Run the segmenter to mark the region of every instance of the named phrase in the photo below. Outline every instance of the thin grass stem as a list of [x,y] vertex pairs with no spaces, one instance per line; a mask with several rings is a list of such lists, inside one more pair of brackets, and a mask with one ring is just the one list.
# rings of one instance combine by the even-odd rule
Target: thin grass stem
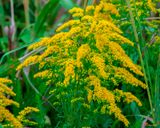
[[149,100],[149,102],[151,110],[152,115],[154,118],[153,108],[152,104],[151,95],[148,84],[148,80],[146,74],[144,63],[142,56],[141,50],[140,47],[138,35],[136,27],[135,22],[131,8],[130,1],[131,0],[126,0],[127,5],[129,10],[129,14],[131,19],[130,18],[133,29],[136,42],[138,47],[138,51],[140,58],[141,63],[143,72],[144,73],[144,77],[147,88],[147,93]]

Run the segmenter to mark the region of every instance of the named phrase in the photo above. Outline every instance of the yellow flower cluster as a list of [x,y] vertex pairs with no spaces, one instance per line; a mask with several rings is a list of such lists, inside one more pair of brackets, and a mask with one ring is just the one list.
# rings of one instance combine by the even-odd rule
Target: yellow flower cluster
[[92,60],[92,61],[96,66],[99,70],[100,75],[106,79],[108,78],[108,76],[106,72],[105,71],[105,63],[104,59],[103,59],[98,55],[94,55],[91,60]]
[[22,128],[23,126],[19,120],[8,110],[0,105],[0,122],[3,122],[5,120],[11,123],[7,124],[4,124],[4,126],[12,127],[17,128]]
[[129,92],[123,92],[122,90],[116,89],[114,90],[116,97],[116,99],[119,103],[120,101],[121,100],[119,99],[124,98],[123,101],[127,103],[130,103],[134,101],[139,105],[137,106],[142,106],[142,104],[140,100],[135,96],[131,93]]
[[31,125],[35,125],[38,123],[31,121],[28,120],[28,118],[27,120],[25,116],[30,113],[33,112],[38,112],[40,111],[36,108],[32,107],[28,107],[24,108],[24,110],[20,111],[18,116],[17,117],[18,120],[23,123],[23,122],[27,123]]
[[84,10],[83,9],[74,7],[75,8],[70,9],[69,12],[70,13],[71,13],[73,17],[83,17],[84,13]]
[[104,109],[107,107],[109,108],[109,114],[112,114],[113,113],[117,119],[118,118],[120,121],[125,122],[123,123],[127,126],[129,125],[129,121],[126,118],[121,112],[120,108],[118,108],[115,102],[115,97],[112,92],[108,90],[104,87],[102,87],[99,79],[95,76],[89,76],[90,81],[89,86],[93,85],[94,87],[93,100],[99,100],[99,99],[103,101],[105,101],[110,104],[108,105],[110,106],[105,106],[105,108],[102,107],[101,111],[104,113]]
[[46,45],[46,43],[51,42],[51,38],[50,38],[44,37],[46,38],[42,38],[39,42],[34,43],[34,44],[29,46],[28,49],[28,50],[32,50],[37,48],[42,47]]
[[87,88],[86,89],[88,93],[88,94],[87,98],[89,102],[91,102],[93,98],[93,91]]
[[117,16],[119,16],[119,14],[115,6],[112,4],[108,2],[101,0],[99,5],[96,6],[94,12],[94,17],[98,19],[112,20],[113,19],[109,16],[111,15],[105,15],[106,13],[113,14]]
[[17,67],[17,70],[19,70],[23,68],[24,67],[26,67],[31,64],[34,64],[38,61],[38,57],[40,56],[34,55],[36,56],[31,56],[28,58],[21,64]]
[[104,40],[106,39],[102,38],[102,36],[98,34],[97,34],[95,38],[96,38],[96,47],[100,50],[98,51],[103,52],[104,49],[106,45],[107,41],[110,41],[108,39]]
[[12,81],[8,79],[4,78],[0,78],[0,83],[4,83],[2,84],[8,83],[12,83]]
[[52,46],[51,46],[46,49],[44,53],[39,56],[39,58],[36,58],[40,61],[41,61],[46,57],[54,53],[55,52],[59,52],[59,47],[56,45]]
[[89,56],[90,50],[91,50],[89,45],[87,44],[82,44],[79,48],[77,52],[77,66],[80,67],[81,65],[81,59],[87,56],[88,54]]
[[86,13],[88,14],[92,11],[94,11],[95,7],[92,5],[88,6],[86,8]]
[[7,98],[6,94],[11,96],[15,96],[16,94],[9,88],[4,84],[9,84],[13,82],[8,79],[4,78],[0,78],[0,122],[2,122],[6,120],[7,121],[11,123],[7,125],[11,127],[14,126],[16,128],[21,128],[22,126],[22,125],[9,110],[6,110],[8,109],[4,107],[11,105],[16,105],[18,108],[19,104],[18,103],[12,100]]
[[80,20],[70,20],[70,21],[65,23],[56,30],[58,32],[59,32],[68,27],[75,26],[76,26],[80,24]]
[[55,63],[55,61],[56,61],[54,57],[49,57],[47,58],[46,58],[42,61],[39,62],[39,69],[42,69],[46,64],[50,64],[48,65]]
[[108,42],[108,46],[111,51],[113,56],[114,56],[114,59],[120,61],[121,62],[123,67],[128,68],[133,72],[136,74],[143,76],[143,74],[138,68],[132,61],[125,53],[125,52],[122,48],[121,46],[114,42],[110,42],[109,44]]
[[[114,114],[117,119],[122,121],[127,127],[129,123],[125,116],[122,114],[121,109],[117,106],[116,101],[117,97],[114,91],[120,84],[128,85],[129,84],[136,86],[139,86],[145,89],[146,85],[135,77],[134,74],[141,76],[144,76],[137,65],[133,63],[131,59],[127,55],[121,46],[122,44],[132,46],[135,44],[123,36],[122,37],[122,32],[112,21],[111,14],[118,15],[118,11],[117,11],[115,6],[110,3],[101,0],[100,4],[96,6],[89,6],[84,10],[80,8],[74,8],[69,11],[75,19],[73,19],[65,23],[61,26],[57,28],[56,34],[49,38],[45,38],[34,44],[29,47],[29,50],[34,50],[38,48],[45,47],[44,52],[39,55],[32,56],[28,58],[18,66],[17,71],[33,63],[38,63],[41,70],[39,73],[35,74],[35,77],[45,78],[49,76],[49,82],[56,81],[54,84],[57,92],[60,89],[56,87],[61,83],[61,85],[65,85],[65,89],[63,93],[57,95],[57,101],[61,97],[62,100],[68,93],[66,88],[70,87],[69,84],[74,81],[77,85],[73,86],[76,87],[80,90],[73,89],[73,91],[77,90],[77,91],[81,90],[82,92],[87,90],[88,94],[86,96],[88,103],[84,100],[71,98],[72,99],[72,103],[77,101],[84,103],[84,107],[91,108],[87,106],[92,100],[101,101],[104,103],[101,109],[101,113],[107,113],[106,110],[109,111],[109,114]],[[140,101],[130,93],[124,92],[122,97],[126,97],[125,102],[129,103],[133,101],[137,102],[141,107]],[[112,83],[112,89],[108,91],[107,86]],[[93,90],[86,84],[95,86]],[[95,113],[99,110],[95,109]],[[55,78],[55,71],[57,76]],[[65,32],[62,31],[66,28]],[[89,81],[87,80],[89,75]],[[75,91],[74,94],[78,94]],[[84,83],[87,81],[89,83]]]
[[[18,118],[26,115],[24,115],[24,114],[20,112],[18,116],[16,117],[6,108],[7,106],[14,105],[17,107],[19,107],[19,103],[16,102],[11,99],[9,99],[7,95],[11,96],[15,96],[16,95],[9,87],[8,88],[6,84],[8,84],[12,83],[12,81],[8,79],[4,78],[0,78],[0,123],[1,123],[3,127],[7,127],[22,128],[23,126],[23,121],[25,120]],[[33,108],[31,109],[29,110],[31,111],[27,111],[27,113],[25,114],[27,114],[33,111],[38,112],[38,109],[34,108]],[[26,108],[23,110],[21,111],[26,111],[27,108]],[[28,119],[28,124],[33,121],[29,121]],[[5,122],[6,120],[7,122],[7,123]],[[35,122],[32,123],[35,124]]]
[[17,95],[11,90],[13,89],[11,89],[4,84],[9,84],[13,82],[6,78],[0,78],[0,102],[1,104],[0,105],[4,107],[6,107],[6,106],[14,104],[15,105],[18,107],[20,105],[18,103],[14,101],[7,98],[5,94],[12,96],[13,96]]
[[147,2],[149,7],[151,10],[151,12],[152,10],[155,14],[157,11],[154,4],[153,4],[152,0],[148,0]]
[[133,74],[132,74],[128,71],[126,69],[118,67],[114,67],[115,73],[115,77],[125,83],[132,84],[130,85],[136,86],[140,86],[145,89],[146,89],[146,85],[142,82],[133,76]]
[[[98,21],[96,26],[95,27],[95,32],[96,30],[97,34],[101,34],[105,33],[105,35],[108,37],[110,37],[106,35],[106,33],[110,32],[112,32],[109,34],[113,35],[111,34],[119,36],[118,35],[120,36],[118,37],[122,37],[118,34],[121,34],[123,32],[118,28],[111,22],[105,20],[101,20],[99,21]],[[122,39],[122,42],[126,42],[128,41],[123,41]],[[114,36],[112,36],[109,38],[113,37],[114,39]],[[126,38],[123,39],[128,40]]]
[[34,76],[34,78],[40,77],[41,78],[51,78],[53,74],[52,75],[52,71],[48,70],[44,70],[44,71],[36,73]]
[[0,93],[5,93],[9,95],[14,96],[16,95],[12,90],[5,85],[5,84],[10,83],[11,83],[11,81],[5,78],[0,78],[2,81],[0,81]]
[[66,62],[66,67],[64,73],[65,77],[64,82],[65,85],[69,84],[69,82],[70,78],[74,79],[75,75],[74,71],[74,67],[75,63],[74,60],[70,60]]

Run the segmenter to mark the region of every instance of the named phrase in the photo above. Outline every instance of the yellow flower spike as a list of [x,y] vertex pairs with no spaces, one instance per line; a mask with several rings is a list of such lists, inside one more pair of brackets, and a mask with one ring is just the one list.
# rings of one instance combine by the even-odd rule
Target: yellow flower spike
[[[39,61],[39,70],[43,68],[46,64],[52,64],[56,62],[56,58],[52,57],[46,57],[48,58],[43,58],[44,59],[43,61]],[[38,58],[40,59],[38,60],[42,59],[42,58]]]
[[29,66],[31,63],[34,64],[38,62],[39,60],[39,56],[37,55],[33,55],[35,56],[31,56],[29,57],[22,63],[16,68],[16,70],[20,70],[25,67]]
[[91,12],[92,11],[94,11],[95,7],[92,5],[86,7],[86,12],[87,14]]
[[148,0],[147,2],[149,7],[151,10],[152,11],[155,13],[158,11],[156,10],[155,5],[152,1],[153,0]]
[[128,68],[130,69],[128,70],[130,70],[136,74],[143,76],[143,73],[139,70],[138,66],[134,64],[130,58],[125,54],[125,52],[120,45],[114,42],[109,42],[111,43],[106,44],[108,43],[105,44],[108,45],[109,49],[111,50],[112,54],[113,55],[115,60],[119,60],[122,64],[123,67]]
[[94,14],[94,18],[98,19],[99,17],[100,11],[101,11],[103,7],[102,4],[100,4],[96,6],[95,9]]
[[69,39],[65,41],[65,44],[67,48],[73,45],[74,44],[73,40],[69,40]]
[[18,116],[17,117],[18,120],[22,122],[24,121],[22,120],[24,120],[26,115],[32,112],[39,112],[39,109],[32,107],[27,107],[25,108],[21,111],[20,111]]
[[100,86],[100,81],[96,76],[92,75],[90,75],[89,78],[90,82],[89,80],[89,85]]
[[92,61],[96,66],[99,70],[100,75],[106,79],[108,78],[108,75],[105,71],[105,62],[103,58],[102,58],[98,55],[94,55],[91,60],[92,60]]
[[52,71],[48,70],[44,70],[44,71],[36,73],[34,76],[34,78],[35,78],[39,77],[43,79],[44,78],[51,78],[53,74],[52,75]]
[[95,33],[95,30],[97,23],[98,22],[93,20],[92,25],[91,23],[89,32],[91,33]]
[[93,93],[92,91],[88,89],[88,94],[87,98],[89,103],[92,101]]
[[80,67],[81,65],[81,59],[87,56],[87,54],[88,56],[91,50],[89,45],[87,44],[82,44],[79,48],[77,52],[77,66]]
[[135,44],[126,38],[122,36],[115,33],[111,33],[110,39],[113,40],[117,40],[119,44],[127,44],[133,46]]
[[91,21],[91,24],[94,20],[94,18],[92,16],[86,15],[82,17],[81,20],[81,21],[85,22],[85,21],[90,23]]
[[0,89],[3,89],[1,90],[4,94],[5,93],[9,95],[14,96],[17,95],[11,90],[13,89],[11,89],[4,84],[3,85],[0,81]]
[[131,93],[129,92],[124,92],[121,90],[117,89],[113,91],[115,92],[117,96],[116,96],[118,99],[118,102],[120,102],[120,99],[118,98],[122,98],[123,96],[123,101],[127,103],[130,103],[134,101],[139,105],[137,106],[142,106],[142,104],[140,100],[135,96]]
[[71,28],[67,35],[67,37],[71,37],[72,38],[76,36],[78,36],[82,33],[80,33],[82,29],[80,29],[82,28],[78,26],[78,27]]
[[112,14],[116,14],[114,15],[119,16],[119,14],[116,8],[116,6],[112,5],[114,4],[103,2],[104,1],[100,1],[100,4],[96,6],[94,12],[94,17],[97,19],[102,19],[109,20],[113,19],[109,16],[111,15],[106,15],[106,13]]
[[99,34],[97,34],[95,35],[96,41],[96,47],[101,51],[99,52],[103,52],[103,50],[108,43],[109,41],[106,37],[105,39],[103,34],[103,36]]
[[13,89],[11,89],[4,84],[8,83],[6,84],[10,83],[8,84],[12,83],[12,81],[8,79],[4,78],[0,78],[1,82],[0,80],[0,105],[4,107],[8,106],[13,104],[14,105],[18,107],[19,107],[19,104],[16,102],[12,100],[7,98],[6,95],[6,94],[11,96],[15,96],[16,94],[11,90]]
[[71,77],[73,79],[75,77],[74,68],[75,63],[74,60],[70,60],[66,62],[66,67],[64,73],[65,76],[64,83],[67,87],[67,84],[69,84],[69,81]]
[[109,108],[108,106],[109,112],[110,114],[114,114],[116,118],[117,118],[121,121],[127,126],[129,125],[129,121],[126,118],[122,113],[120,109],[121,108],[118,108],[115,102],[115,97],[112,92],[108,90],[104,87],[102,87],[99,79],[95,76],[91,76],[89,77],[90,81],[90,85],[93,85],[94,87],[94,92],[93,94],[95,98],[94,100],[96,100],[101,99],[99,100],[105,101],[109,103]]
[[61,41],[65,41],[67,38],[67,32],[61,32],[59,33],[58,33],[52,37],[51,38],[51,43],[46,45],[48,45],[48,46],[57,44]]
[[142,106],[142,104],[140,100],[136,97],[133,95],[131,94],[133,93],[127,92],[125,94],[124,92],[125,98],[126,96],[125,102],[130,103],[134,101],[139,105],[137,106]]
[[51,46],[46,49],[44,53],[39,56],[39,58],[36,58],[40,61],[41,61],[46,57],[56,52],[59,52],[60,50],[59,46],[57,45],[53,45],[55,46]]
[[12,81],[6,78],[0,78],[0,83],[4,83],[2,84],[8,83],[12,83]]
[[114,67],[115,73],[115,75],[117,78],[122,80],[122,82],[130,84],[134,86],[139,86],[145,89],[146,89],[146,85],[142,82],[133,76],[130,72],[123,68]]
[[84,16],[84,14],[82,13],[75,13],[71,16],[80,18]]
[[73,14],[76,13],[82,13],[83,15],[84,11],[84,10],[80,8],[76,7],[75,7],[71,9],[70,8],[69,13]]
[[0,114],[0,121],[6,120],[7,121],[11,123],[12,124],[7,124],[14,127],[15,128],[22,128],[23,126],[20,121],[16,118],[15,118],[13,114],[10,113],[10,111],[0,105],[0,111],[1,109]]
[[121,110],[116,106],[114,105],[116,104],[111,104],[111,106],[109,106],[110,112],[110,114],[115,113],[116,113],[115,116],[117,118],[125,124],[125,126],[127,126],[128,128],[129,122],[124,115],[121,114]]
[[[122,31],[118,28],[111,22],[104,20],[100,20],[97,25],[96,28],[96,32],[100,34],[104,34],[104,32],[110,32],[108,31],[112,32],[112,33],[117,35],[122,34]],[[128,42],[130,40],[128,40],[125,38]],[[115,32],[117,33],[114,33]]]
[[6,107],[6,106],[15,105],[17,107],[19,107],[19,103],[16,102],[10,99],[9,99],[5,96],[4,95],[4,94],[0,92],[0,102],[1,106]]
[[103,4],[104,8],[103,10],[107,12],[109,11],[111,14],[116,14],[114,15],[119,16],[119,13],[117,9],[116,10],[116,6],[110,3],[105,3]]
[[57,28],[56,32],[59,32],[68,27],[72,27],[80,24],[80,20],[71,20],[65,23],[61,26],[58,28]]
[[47,37],[43,38],[40,40],[40,41],[33,44],[28,47],[28,50],[33,50],[40,47],[46,46],[46,45],[51,43],[52,39],[51,41],[51,38]]
[[[10,96],[14,96],[16,95],[10,88],[5,85],[6,83],[10,83],[8,84],[12,83],[12,81],[8,79],[4,78],[0,78],[0,122],[3,128],[4,127],[8,127],[21,128],[25,127],[23,126],[23,122],[13,115],[6,107],[10,106],[11,105],[16,105],[14,106],[19,107],[19,103],[16,103],[18,102],[12,100],[11,98],[10,100],[6,94],[8,94]],[[32,109],[33,111],[37,111],[37,109],[33,108]],[[23,114],[23,118],[25,116],[22,112],[21,115],[22,113],[21,117]]]

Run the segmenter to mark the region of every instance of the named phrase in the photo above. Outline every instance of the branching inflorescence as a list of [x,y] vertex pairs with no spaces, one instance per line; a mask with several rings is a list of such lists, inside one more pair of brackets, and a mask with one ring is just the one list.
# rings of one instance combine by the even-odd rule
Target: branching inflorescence
[[16,128],[21,128],[27,125],[27,126],[30,125],[35,125],[36,123],[27,119],[25,116],[30,113],[33,112],[38,112],[39,110],[37,108],[29,107],[24,108],[24,110],[20,111],[18,115],[16,116],[10,112],[10,111],[7,107],[12,105],[16,105],[14,106],[19,107],[19,103],[13,100],[8,98],[8,96],[11,97],[9,96],[14,96],[16,95],[9,87],[8,88],[6,84],[11,84],[12,82],[11,80],[4,78],[0,78],[0,122],[4,128],[6,127],[13,128],[11,127]]
[[[146,90],[146,85],[134,76],[144,76],[140,69],[138,65],[134,64],[131,59],[127,55],[121,45],[127,45],[134,46],[133,42],[122,36],[122,31],[117,27],[113,24],[111,15],[115,15],[118,16],[119,14],[114,5],[110,3],[105,2],[105,0],[101,0],[100,4],[96,6],[91,5],[86,7],[86,9],[74,8],[69,11],[72,15],[73,19],[65,23],[57,29],[57,34],[51,37],[41,39],[40,41],[28,47],[28,50],[34,50],[41,47],[46,47],[46,50],[41,54],[34,55],[29,57],[17,67],[17,71],[31,64],[39,64],[39,72],[33,76],[35,77],[39,77],[45,80],[47,84],[54,84],[55,89],[51,92],[56,94],[56,92],[60,87],[67,88],[72,86],[72,92],[75,94],[71,96],[71,103],[78,101],[82,103],[85,107],[90,108],[90,103],[98,104],[101,106],[100,110],[96,109],[95,108],[94,112],[98,112],[104,114],[110,114],[114,115],[117,119],[121,121],[127,126],[129,125],[128,119],[122,114],[122,110],[118,106],[118,102],[122,101],[126,103],[136,102],[140,106],[142,105],[141,101],[130,92],[125,92],[119,89],[122,85],[140,87]],[[69,93],[65,88],[63,93],[58,91],[57,99],[62,98]],[[77,93],[74,91],[82,91],[82,94]],[[83,93],[86,97],[82,96]]]

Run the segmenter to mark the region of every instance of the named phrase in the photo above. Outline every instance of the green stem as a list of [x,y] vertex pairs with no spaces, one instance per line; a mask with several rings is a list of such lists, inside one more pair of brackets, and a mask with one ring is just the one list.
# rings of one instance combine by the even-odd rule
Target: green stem
[[[160,117],[159,112],[160,112],[159,108],[160,98],[159,100],[160,94],[160,82],[159,78],[160,76],[160,72],[158,71],[160,68],[160,53],[158,56],[157,67],[157,69],[155,79],[155,123],[158,124],[158,122],[160,119]],[[160,124],[159,126],[156,128],[160,128]]]
[[84,0],[84,9],[87,7],[88,1],[89,0]]
[[147,88],[147,92],[149,100],[150,106],[152,113],[152,115],[154,118],[153,113],[153,108],[152,103],[151,96],[148,84],[148,82],[145,69],[144,63],[141,52],[139,43],[138,46],[138,52],[140,56],[141,63],[143,72],[144,73],[144,77]]
[[138,46],[138,52],[140,56],[141,63],[143,72],[144,73],[144,77],[147,88],[147,92],[149,100],[150,107],[151,109],[152,115],[154,118],[153,109],[151,97],[150,90],[149,89],[148,82],[145,69],[144,62],[142,56],[140,47],[139,42],[139,40],[136,28],[135,22],[131,8],[130,3],[130,1],[128,0],[126,0],[127,5],[129,10],[130,18],[133,29],[136,42]]
[[146,72],[146,73],[149,83],[151,92],[151,96],[153,99],[154,96],[153,95],[154,93],[152,87],[151,89],[152,85],[151,76],[150,74],[148,62],[148,50],[149,49],[145,48],[145,45],[146,43],[144,38],[143,35],[142,30],[142,26],[139,18],[137,12],[139,11],[137,9],[135,0],[134,1],[134,7],[136,11],[136,14],[137,22],[140,28],[140,32],[141,42],[140,43],[142,44],[140,44],[143,48],[144,46],[144,51],[145,49],[144,53],[145,51],[144,61],[146,68],[145,66]]
[[24,7],[25,17],[26,26],[28,26],[30,23],[29,8],[29,0],[23,0]]

